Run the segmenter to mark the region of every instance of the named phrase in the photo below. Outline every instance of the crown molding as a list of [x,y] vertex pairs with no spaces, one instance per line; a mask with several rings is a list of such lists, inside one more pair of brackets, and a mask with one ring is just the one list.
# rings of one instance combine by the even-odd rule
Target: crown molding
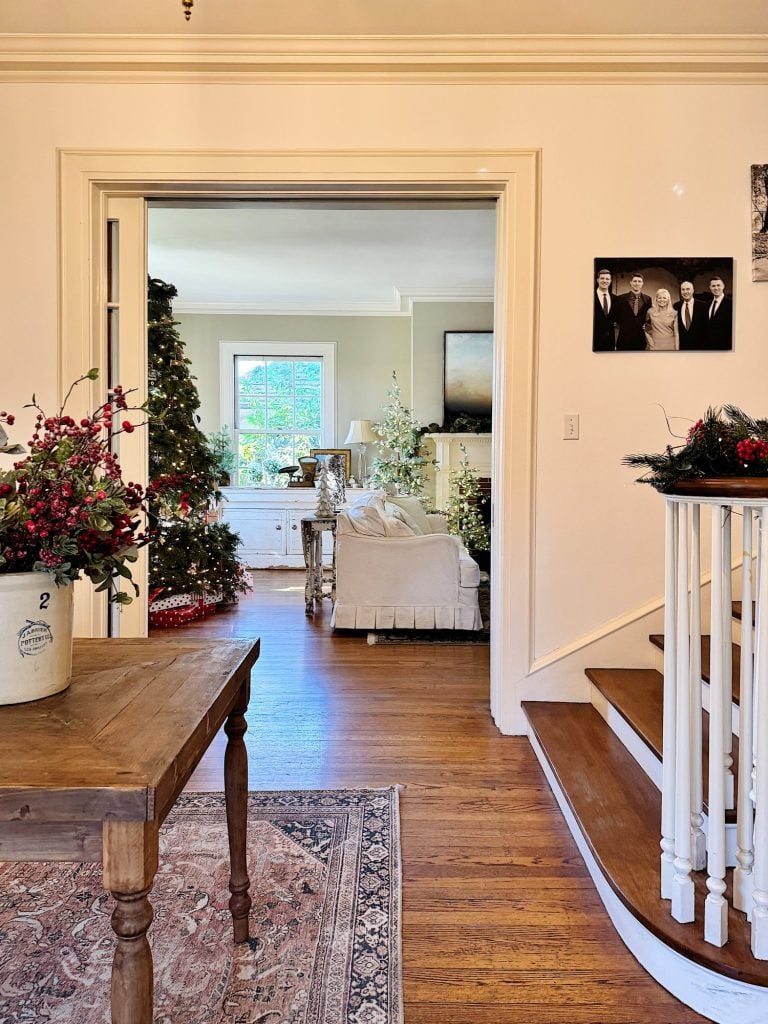
[[308,81],[507,81],[618,81],[670,80],[747,82],[768,80],[768,35],[530,35],[328,36],[33,34],[0,34],[0,81],[21,82],[71,81],[117,83],[154,82],[247,82],[260,79]]
[[347,302],[310,300],[305,302],[263,303],[239,302],[235,303],[193,302],[176,299],[174,303],[174,313],[196,315],[319,316],[410,316],[415,302],[493,302],[493,287],[477,287],[469,289],[432,289],[427,292],[416,289],[393,288],[393,300],[388,302]]

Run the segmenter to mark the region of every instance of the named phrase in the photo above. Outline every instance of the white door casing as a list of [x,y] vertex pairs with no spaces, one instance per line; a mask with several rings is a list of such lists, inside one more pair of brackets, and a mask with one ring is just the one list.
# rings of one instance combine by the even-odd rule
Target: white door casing
[[[540,155],[537,150],[477,151],[355,151],[217,152],[60,150],[59,155],[60,336],[60,386],[94,365],[105,365],[104,302],[106,268],[104,239],[108,205],[118,198],[134,206],[120,208],[136,225],[143,224],[145,200],[154,197],[187,199],[219,197],[280,198],[495,198],[497,209],[497,246],[494,324],[495,343],[493,408],[494,460],[492,583],[491,713],[502,732],[524,734],[525,726],[520,709],[519,690],[532,662],[532,594],[534,435],[540,217]],[[132,281],[120,303],[120,313],[133,327],[120,329],[120,372],[125,387],[146,382],[145,290],[146,236],[142,237],[142,253],[134,252]],[[103,635],[107,623],[96,596],[81,587],[76,599],[79,635]],[[125,442],[120,457],[131,479],[146,481],[147,431],[135,431]],[[121,635],[144,635],[147,626],[136,617],[121,619]],[[146,568],[140,565],[136,577],[146,594]]]

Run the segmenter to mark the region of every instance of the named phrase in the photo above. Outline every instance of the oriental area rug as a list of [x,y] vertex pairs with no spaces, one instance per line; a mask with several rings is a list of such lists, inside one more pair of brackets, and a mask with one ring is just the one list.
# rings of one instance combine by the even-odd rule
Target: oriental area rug
[[[150,932],[155,972],[155,1024],[403,1024],[400,949],[400,851],[397,789],[375,790],[250,793],[248,852],[252,900],[249,942],[234,947],[228,901],[228,847],[223,794],[190,794],[181,796],[161,831],[160,864],[151,895],[155,916]],[[110,972],[114,943],[110,922],[113,900],[101,887],[101,865],[64,863],[24,864],[0,863],[0,1023],[8,1024],[110,1024]]]

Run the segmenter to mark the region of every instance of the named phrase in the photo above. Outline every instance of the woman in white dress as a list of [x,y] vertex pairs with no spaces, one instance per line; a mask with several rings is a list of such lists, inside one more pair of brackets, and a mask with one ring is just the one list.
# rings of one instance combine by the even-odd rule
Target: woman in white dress
[[673,307],[670,293],[666,288],[659,288],[656,293],[655,300],[647,313],[644,328],[646,336],[648,351],[679,351],[679,341],[677,319],[677,312]]

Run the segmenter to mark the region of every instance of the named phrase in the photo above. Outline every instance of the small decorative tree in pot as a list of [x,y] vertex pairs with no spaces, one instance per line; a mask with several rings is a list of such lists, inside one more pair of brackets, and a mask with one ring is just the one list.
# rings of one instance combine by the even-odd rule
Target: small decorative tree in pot
[[370,482],[373,487],[394,487],[398,494],[420,496],[424,489],[424,469],[436,462],[425,454],[421,443],[422,433],[421,425],[413,416],[410,410],[402,404],[400,388],[396,374],[393,370],[391,388],[388,393],[390,400],[384,407],[384,419],[374,425],[374,429],[381,438],[378,448],[383,457],[376,457],[372,463]]
[[[96,381],[99,371],[93,368],[73,383],[57,415],[48,417],[33,398],[27,407],[38,410],[27,456],[0,473],[0,662],[4,667],[0,681],[0,704],[15,703],[50,695],[67,687],[71,671],[72,583],[85,574],[99,591],[109,591],[111,599],[123,605],[133,598],[117,586],[120,579],[132,584],[129,564],[137,559],[137,549],[147,542],[145,493],[137,483],[123,483],[120,466],[111,449],[111,438],[136,429],[128,413],[143,410],[128,405],[128,393],[118,386],[109,392],[108,399],[88,416],[76,421],[64,411],[73,389],[84,380]],[[0,422],[13,427],[14,415],[1,411]]]

